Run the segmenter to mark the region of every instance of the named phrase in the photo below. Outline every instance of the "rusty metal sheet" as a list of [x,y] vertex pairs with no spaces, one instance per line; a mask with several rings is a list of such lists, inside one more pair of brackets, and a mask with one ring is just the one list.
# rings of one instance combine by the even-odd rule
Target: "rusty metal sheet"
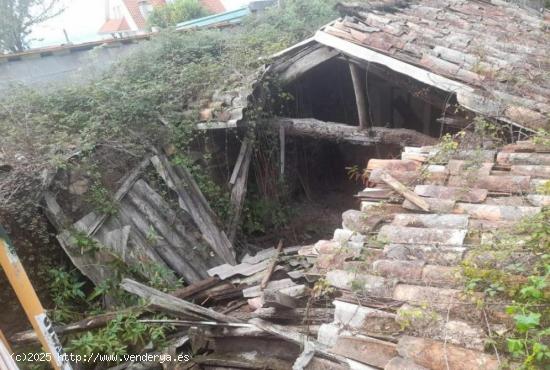
[[468,215],[446,214],[417,214],[405,213],[403,214],[395,214],[392,224],[398,226],[420,227],[425,228],[455,229],[466,229],[468,226]]
[[384,242],[404,244],[438,244],[452,246],[461,246],[468,231],[464,229],[440,229],[430,228],[430,229],[414,227],[406,227],[390,225],[385,225],[380,230],[378,236],[378,240]]
[[415,188],[415,193],[421,196],[428,197],[451,200],[475,203],[482,203],[487,197],[488,193],[488,189],[480,189],[448,186],[428,185],[417,185]]

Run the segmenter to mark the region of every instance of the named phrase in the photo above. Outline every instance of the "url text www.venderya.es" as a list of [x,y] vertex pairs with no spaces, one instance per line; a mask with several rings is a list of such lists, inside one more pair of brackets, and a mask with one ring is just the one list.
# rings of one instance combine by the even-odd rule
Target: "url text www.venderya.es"
[[[186,354],[173,355],[167,354],[107,354],[93,353],[86,355],[68,353],[70,354],[65,353],[60,355],[62,362],[79,363],[93,363],[112,362],[116,363],[125,362],[148,362],[157,363],[182,362],[187,362],[191,360],[191,356]],[[51,355],[48,353],[42,353],[22,354],[21,353],[11,355],[16,362],[51,362]]]

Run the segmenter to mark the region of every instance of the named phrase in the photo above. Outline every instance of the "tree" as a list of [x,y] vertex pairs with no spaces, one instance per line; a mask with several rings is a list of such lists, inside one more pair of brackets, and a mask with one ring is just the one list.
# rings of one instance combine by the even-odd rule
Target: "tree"
[[208,13],[201,5],[198,0],[176,0],[167,4],[168,5],[155,7],[153,11],[149,16],[148,21],[150,25],[162,28],[176,25],[178,23],[189,20],[202,17],[208,15]]
[[58,15],[64,10],[60,3],[61,0],[0,0],[0,52],[19,52],[26,49],[29,41],[27,38],[31,31],[32,26],[41,23]]

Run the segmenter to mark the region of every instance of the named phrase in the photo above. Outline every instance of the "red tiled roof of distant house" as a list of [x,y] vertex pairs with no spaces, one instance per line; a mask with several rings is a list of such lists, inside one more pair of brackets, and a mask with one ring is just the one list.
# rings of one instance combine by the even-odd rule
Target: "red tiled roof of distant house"
[[103,25],[99,31],[100,34],[115,33],[120,32],[127,31],[131,30],[125,18],[121,18],[119,19],[111,19],[106,21]]
[[226,10],[224,6],[221,2],[220,0],[200,0],[200,4],[209,12],[215,14],[225,12]]
[[[139,5],[140,0],[123,0],[124,3],[139,30],[147,28],[147,23],[141,12]],[[154,7],[158,6],[162,6],[166,4],[166,0],[150,0],[150,2]]]

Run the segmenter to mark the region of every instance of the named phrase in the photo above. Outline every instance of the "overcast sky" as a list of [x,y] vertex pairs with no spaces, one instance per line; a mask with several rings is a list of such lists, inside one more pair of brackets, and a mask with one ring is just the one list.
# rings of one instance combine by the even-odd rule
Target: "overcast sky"
[[[63,0],[65,7],[65,11],[60,15],[35,27],[30,37],[35,40],[31,42],[31,47],[37,47],[57,45],[65,43],[65,39],[63,33],[63,29],[66,30],[70,39],[74,43],[79,43],[101,39],[97,32],[103,24],[105,15],[105,0]],[[234,9],[248,3],[250,0],[222,0],[228,10]]]

